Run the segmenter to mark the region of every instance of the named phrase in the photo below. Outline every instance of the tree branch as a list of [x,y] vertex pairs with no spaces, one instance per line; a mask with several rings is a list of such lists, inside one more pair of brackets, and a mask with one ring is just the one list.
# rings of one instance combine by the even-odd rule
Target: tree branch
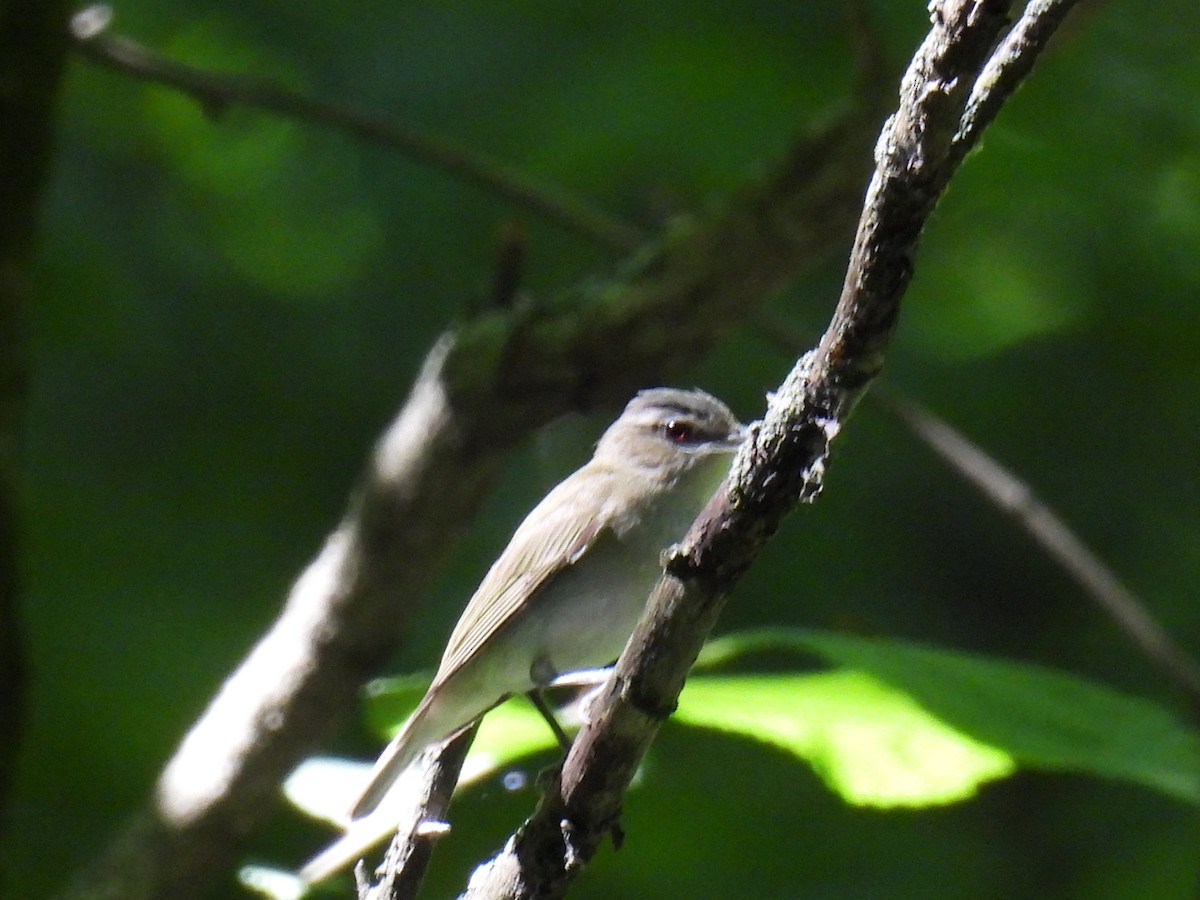
[[1029,73],[1038,58],[1078,0],[1030,0],[1021,18],[1010,31],[975,83],[954,139],[954,157],[958,162],[976,145],[982,133],[993,120],[1003,105]]
[[24,319],[31,292],[30,266],[33,258],[38,206],[53,161],[54,115],[67,47],[60,28],[66,17],[65,4],[58,0],[47,3],[34,0],[15,0],[0,5],[0,823],[6,820],[7,801],[16,767],[14,762],[23,732],[27,680],[24,632],[19,615],[21,583],[19,550],[21,477],[20,448],[26,398],[27,364]]
[[[1180,687],[1200,700],[1200,664],[1169,634],[1144,601],[1122,584],[1114,572],[1086,546],[1081,537],[1027,484],[949,422],[912,399],[877,387],[866,399],[902,425],[920,442],[1025,531],[1042,549],[1130,639],[1147,658]],[[791,354],[804,344],[795,328],[777,317],[759,316],[753,322],[756,333],[766,342]]]
[[1193,704],[1200,699],[1200,666],[1156,620],[1147,608],[1034,491],[954,428],[909,399],[901,400],[889,394],[881,405],[997,507],[1029,534],[1057,566],[1061,567],[1163,673],[1192,695]]
[[504,454],[534,429],[564,412],[617,403],[697,357],[801,268],[846,240],[859,202],[871,114],[859,114],[796,147],[765,179],[745,186],[706,218],[678,222],[661,240],[633,255],[615,275],[581,285],[546,304],[485,312],[441,339],[428,357],[405,406],[382,437],[344,520],[291,590],[281,615],[196,722],[159,779],[154,797],[120,837],[64,892],[66,897],[182,898],[200,895],[212,875],[229,867],[242,841],[273,808],[278,781],[354,709],[358,685],[375,672],[398,642],[410,611],[420,600],[439,562],[492,483]]
[[444,745],[433,748],[427,764],[429,773],[424,783],[422,794],[407,813],[379,868],[380,879],[372,886],[363,875],[361,861],[356,872],[359,900],[408,900],[416,895],[428,865],[436,837],[440,836],[442,829],[430,826],[444,823],[463,764],[478,727],[477,724]]
[[106,32],[113,16],[111,7],[99,3],[76,13],[71,22],[71,38],[76,49],[87,59],[132,76],[174,88],[196,99],[209,113],[216,114],[231,104],[251,107],[335,129],[360,139],[394,150],[541,215],[572,232],[611,250],[632,251],[645,238],[638,230],[567,193],[540,185],[521,173],[444,138],[418,132],[377,115],[309,97],[261,78],[209,71],[173,61],[128,38]]
[[[960,128],[970,94],[1007,23],[1008,2],[955,0],[932,4],[933,27],[903,78],[899,108],[886,125],[877,145],[876,171],[869,189],[843,291],[832,320],[817,349],[800,360],[771,400],[766,414],[736,458],[726,490],[719,490],[682,542],[665,559],[666,572],[608,682],[592,706],[591,716],[564,764],[559,784],[545,794],[536,812],[496,856],[473,874],[466,898],[548,898],[561,896],[618,820],[624,793],[657,728],[672,710],[689,669],[718,616],[725,597],[795,502],[813,499],[820,488],[829,444],[881,366],[912,269],[911,262],[923,224],[962,158],[951,140]],[[1031,5],[1025,16],[1041,16],[1040,8]],[[1036,49],[1026,44],[1020,52],[1036,55]]]

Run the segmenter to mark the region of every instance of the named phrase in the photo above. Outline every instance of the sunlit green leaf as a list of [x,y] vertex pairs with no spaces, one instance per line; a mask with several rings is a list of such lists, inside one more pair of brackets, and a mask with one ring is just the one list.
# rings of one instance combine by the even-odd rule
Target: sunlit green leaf
[[877,806],[919,806],[953,802],[972,795],[981,783],[1013,773],[1016,764],[1006,753],[963,734],[928,713],[908,695],[862,672],[841,671],[832,673],[735,676],[697,675],[688,681],[675,717],[678,721],[737,733],[775,745],[808,762],[825,782],[849,803]]
[[428,688],[431,678],[427,672],[373,679],[365,688],[364,709],[368,727],[377,734],[388,739],[396,733],[407,717],[415,708]]
[[[850,803],[879,806],[916,806],[952,802],[970,796],[982,782],[1012,773],[1014,764],[1006,754],[954,730],[925,711],[908,696],[863,673],[850,671],[813,674],[755,675],[693,675],[683,693],[673,722],[740,734],[778,746],[811,765],[833,790]],[[505,703],[485,717],[467,765],[493,771],[536,751],[553,748],[554,740],[542,719],[522,697]],[[369,718],[384,734],[394,733],[420,697],[422,678],[374,681],[370,691]]]
[[754,650],[788,648],[820,656],[832,664],[861,670],[911,697],[932,714],[953,727],[1011,755],[1023,766],[1116,778],[1148,786],[1193,803],[1200,803],[1200,736],[1157,705],[1075,676],[1024,663],[978,657],[891,639],[857,637],[829,632],[773,629],[726,637],[708,647],[704,659],[709,665]]

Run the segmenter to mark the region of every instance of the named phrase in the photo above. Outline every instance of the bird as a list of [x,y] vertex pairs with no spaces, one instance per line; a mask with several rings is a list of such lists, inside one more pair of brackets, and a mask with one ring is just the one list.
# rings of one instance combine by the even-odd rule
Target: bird
[[524,692],[534,698],[560,674],[599,667],[615,660],[629,637],[661,572],[661,551],[680,538],[728,473],[731,455],[741,445],[747,430],[724,403],[699,389],[652,388],[638,392],[600,438],[591,459],[553,488],[520,524],[475,591],[450,636],[434,678],[419,705],[380,756],[349,814],[355,820],[372,813],[404,770],[429,746],[452,738],[508,697]]

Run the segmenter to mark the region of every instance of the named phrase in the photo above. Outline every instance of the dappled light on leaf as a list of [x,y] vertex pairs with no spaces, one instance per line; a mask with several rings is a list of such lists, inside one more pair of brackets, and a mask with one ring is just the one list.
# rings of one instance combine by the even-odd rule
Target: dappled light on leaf
[[830,788],[850,803],[883,807],[933,805],[957,801],[973,795],[981,783],[1013,773],[1016,765],[1007,754],[960,733],[923,710],[912,698],[861,672],[846,671],[805,675],[737,676],[696,676],[688,682],[675,717],[684,722],[736,733],[775,745],[808,762]]
[[754,651],[787,649],[823,657],[828,663],[863,670],[895,689],[906,692],[916,702],[950,726],[1007,753],[1024,767],[1108,777],[1140,784],[1193,803],[1200,803],[1200,735],[1154,704],[1069,674],[1022,662],[979,657],[898,640],[794,629],[768,629],[724,637],[711,643],[701,661],[710,666]]
[[255,865],[242,866],[238,873],[238,881],[249,891],[274,900],[297,900],[308,893],[308,886],[292,872],[271,867]]

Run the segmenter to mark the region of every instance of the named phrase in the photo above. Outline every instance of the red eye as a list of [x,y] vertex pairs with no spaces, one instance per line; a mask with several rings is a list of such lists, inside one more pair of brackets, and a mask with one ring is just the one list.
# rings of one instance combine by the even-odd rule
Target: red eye
[[692,425],[688,423],[675,420],[670,420],[665,423],[664,432],[667,438],[674,443],[683,443],[691,441],[694,436],[694,429]]

